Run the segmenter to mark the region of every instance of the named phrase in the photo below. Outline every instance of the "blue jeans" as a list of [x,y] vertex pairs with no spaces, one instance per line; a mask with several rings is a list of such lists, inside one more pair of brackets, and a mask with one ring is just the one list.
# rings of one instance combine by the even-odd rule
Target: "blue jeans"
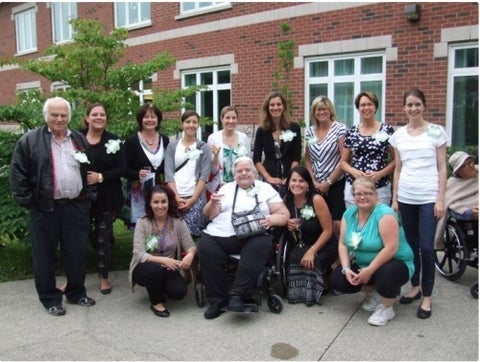
[[414,287],[420,285],[420,273],[421,275],[421,288],[423,295],[427,297],[431,296],[434,284],[435,276],[435,258],[434,243],[437,221],[434,215],[434,203],[430,203],[421,205],[417,205],[407,204],[398,202],[403,226],[408,242],[412,249],[414,256],[414,262],[415,270],[410,282]]

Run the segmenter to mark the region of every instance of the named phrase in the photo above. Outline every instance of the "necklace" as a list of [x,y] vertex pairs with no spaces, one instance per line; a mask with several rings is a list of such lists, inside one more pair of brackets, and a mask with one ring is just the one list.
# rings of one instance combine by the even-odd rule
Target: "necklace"
[[157,135],[154,135],[152,139],[148,139],[142,132],[141,135],[141,136],[143,140],[144,140],[147,145],[152,146],[157,142]]

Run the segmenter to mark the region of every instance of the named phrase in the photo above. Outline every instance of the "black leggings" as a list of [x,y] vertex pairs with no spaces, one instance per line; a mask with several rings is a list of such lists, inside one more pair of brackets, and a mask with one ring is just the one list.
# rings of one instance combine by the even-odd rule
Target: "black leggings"
[[[409,278],[409,274],[407,266],[403,261],[392,259],[378,268],[372,276],[367,285],[374,285],[378,294],[385,298],[395,298],[400,294],[401,286],[408,282]],[[336,291],[348,294],[356,293],[360,291],[363,285],[351,285],[346,278],[341,272],[342,267],[338,266],[332,273],[329,278],[330,287]],[[351,267],[353,271],[357,272],[359,268],[355,263]]]
[[140,263],[134,268],[132,276],[133,284],[138,284],[146,288],[152,305],[155,305],[159,303],[164,303],[167,297],[172,299],[179,300],[183,299],[187,293],[187,287],[185,281],[179,272],[167,269],[158,263],[150,262],[143,262],[145,263]]

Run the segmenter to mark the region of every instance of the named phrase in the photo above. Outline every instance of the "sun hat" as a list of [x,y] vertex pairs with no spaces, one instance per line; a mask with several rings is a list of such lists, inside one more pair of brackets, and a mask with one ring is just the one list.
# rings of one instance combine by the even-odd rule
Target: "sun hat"
[[448,161],[450,166],[453,170],[453,175],[457,175],[456,174],[461,167],[462,167],[466,160],[470,158],[474,158],[473,156],[463,151],[457,151],[451,155]]

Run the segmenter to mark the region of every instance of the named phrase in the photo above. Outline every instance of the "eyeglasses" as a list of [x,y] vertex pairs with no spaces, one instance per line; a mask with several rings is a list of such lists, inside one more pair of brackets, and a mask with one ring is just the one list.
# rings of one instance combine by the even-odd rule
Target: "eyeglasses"
[[357,197],[370,197],[374,195],[374,192],[357,192],[352,194],[354,195],[352,196]]

